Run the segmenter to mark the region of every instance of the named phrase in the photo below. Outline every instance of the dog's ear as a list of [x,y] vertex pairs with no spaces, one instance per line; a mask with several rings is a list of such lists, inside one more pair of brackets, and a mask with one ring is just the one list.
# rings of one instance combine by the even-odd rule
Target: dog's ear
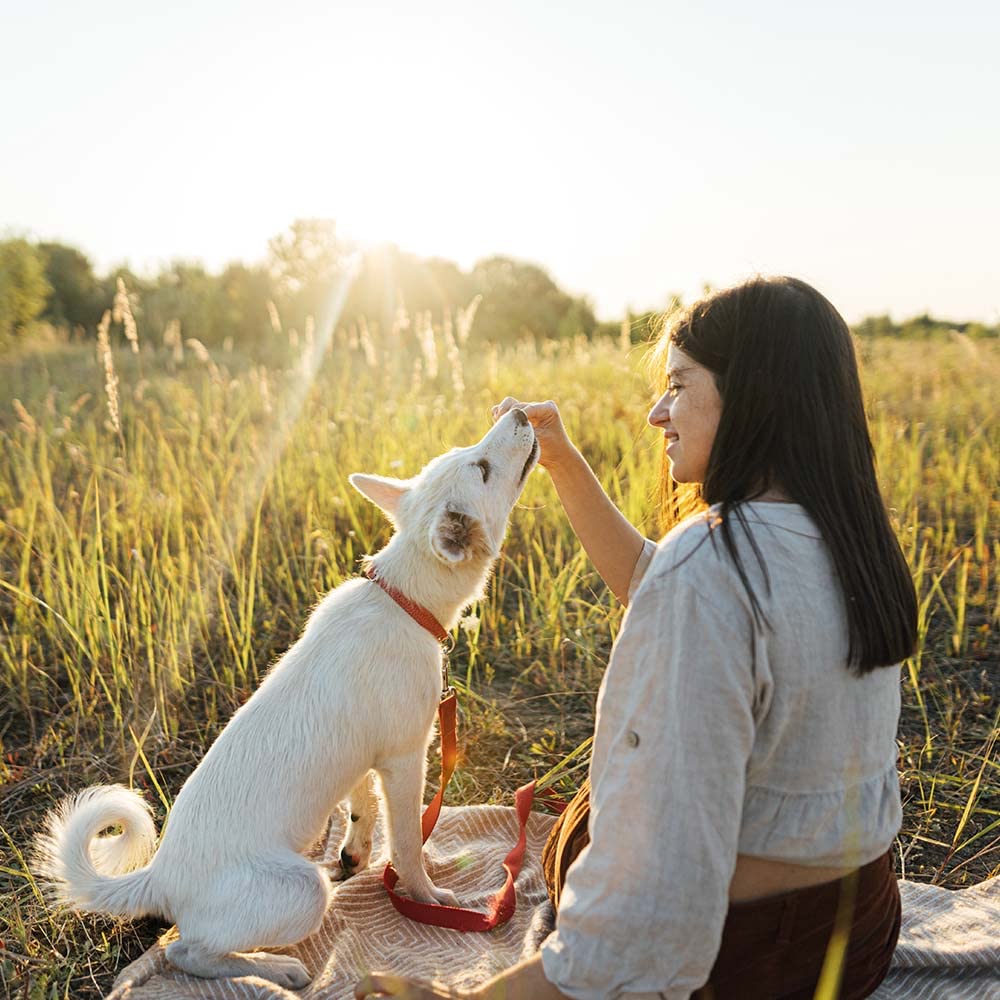
[[435,555],[444,562],[458,563],[478,555],[490,555],[490,547],[486,534],[480,521],[471,514],[449,508],[445,508],[433,528],[431,534],[431,546]]
[[354,473],[349,476],[349,481],[354,488],[381,509],[393,521],[401,499],[410,490],[410,482],[392,478],[366,474]]

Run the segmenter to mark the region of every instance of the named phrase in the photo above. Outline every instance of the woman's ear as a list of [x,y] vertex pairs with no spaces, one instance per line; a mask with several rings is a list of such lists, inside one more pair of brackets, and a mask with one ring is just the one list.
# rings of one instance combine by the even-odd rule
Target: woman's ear
[[390,518],[393,522],[401,500],[412,486],[408,481],[368,474],[354,473],[349,476],[349,482],[355,489],[381,509]]
[[458,563],[478,555],[489,555],[490,549],[486,534],[480,521],[472,515],[446,507],[431,529],[431,548],[435,555],[444,562]]

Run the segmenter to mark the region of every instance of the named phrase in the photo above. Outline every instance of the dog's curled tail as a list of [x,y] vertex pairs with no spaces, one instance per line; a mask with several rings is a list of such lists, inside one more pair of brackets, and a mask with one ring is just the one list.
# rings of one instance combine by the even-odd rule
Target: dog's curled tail
[[[35,839],[35,849],[32,867],[54,900],[77,910],[103,913],[123,917],[137,917],[158,912],[146,866],[155,851],[156,833],[148,804],[137,794],[121,785],[93,786],[66,800],[48,815],[45,828]],[[122,833],[98,838],[100,831],[120,824]]]

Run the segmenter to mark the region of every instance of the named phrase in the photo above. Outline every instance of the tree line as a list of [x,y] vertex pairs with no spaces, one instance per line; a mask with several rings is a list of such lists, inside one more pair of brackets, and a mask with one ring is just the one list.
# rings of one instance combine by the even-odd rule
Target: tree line
[[58,243],[9,239],[0,243],[0,347],[22,340],[41,322],[85,336],[93,335],[105,310],[110,309],[121,278],[130,293],[138,324],[155,336],[171,323],[179,323],[183,337],[195,337],[210,347],[230,338],[248,352],[273,338],[276,321],[285,331],[322,323],[333,308],[340,326],[359,320],[389,329],[402,307],[411,316],[429,311],[438,319],[444,310],[460,310],[480,296],[472,339],[499,343],[531,336],[541,339],[592,336],[600,327],[589,300],[562,291],[542,267],[500,255],[479,260],[467,273],[449,260],[417,257],[389,245],[363,254],[352,244],[339,238],[333,222],[306,218],[270,241],[265,261],[254,264],[232,262],[219,273],[211,273],[199,262],[174,261],[151,277],[138,275],[123,265],[98,276],[90,259],[77,248]]
[[[528,336],[543,340],[620,332],[622,323],[599,323],[588,299],[562,291],[547,272],[536,264],[497,255],[480,260],[467,272],[446,259],[417,257],[390,246],[364,253],[339,235],[332,220],[300,219],[269,242],[266,260],[252,265],[236,261],[214,274],[198,262],[174,261],[152,276],[141,276],[122,265],[100,276],[85,253],[70,245],[13,238],[0,241],[0,350],[27,341],[42,323],[80,337],[91,337],[124,281],[140,326],[155,337],[170,328],[211,347],[229,341],[251,354],[265,349],[277,328],[302,331],[310,324],[336,321],[340,326],[360,321],[390,329],[403,309],[409,316],[429,312],[436,318],[479,299],[470,340],[500,344]],[[868,318],[854,328],[859,335],[935,338],[957,331],[973,338],[1000,336],[1000,324],[954,323],[925,315],[896,324],[887,315]],[[646,339],[654,312],[625,318],[634,340]]]

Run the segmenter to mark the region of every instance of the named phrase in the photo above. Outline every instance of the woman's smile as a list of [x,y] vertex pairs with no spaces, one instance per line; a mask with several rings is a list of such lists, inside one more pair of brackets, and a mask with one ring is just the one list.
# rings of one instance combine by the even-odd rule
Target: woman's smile
[[[672,478],[677,482],[703,482],[707,473],[708,462],[721,412],[721,399],[712,372],[697,363],[672,343],[667,351],[667,389],[649,412],[648,423],[663,431]],[[679,450],[680,428],[684,428],[685,448],[683,453]]]

